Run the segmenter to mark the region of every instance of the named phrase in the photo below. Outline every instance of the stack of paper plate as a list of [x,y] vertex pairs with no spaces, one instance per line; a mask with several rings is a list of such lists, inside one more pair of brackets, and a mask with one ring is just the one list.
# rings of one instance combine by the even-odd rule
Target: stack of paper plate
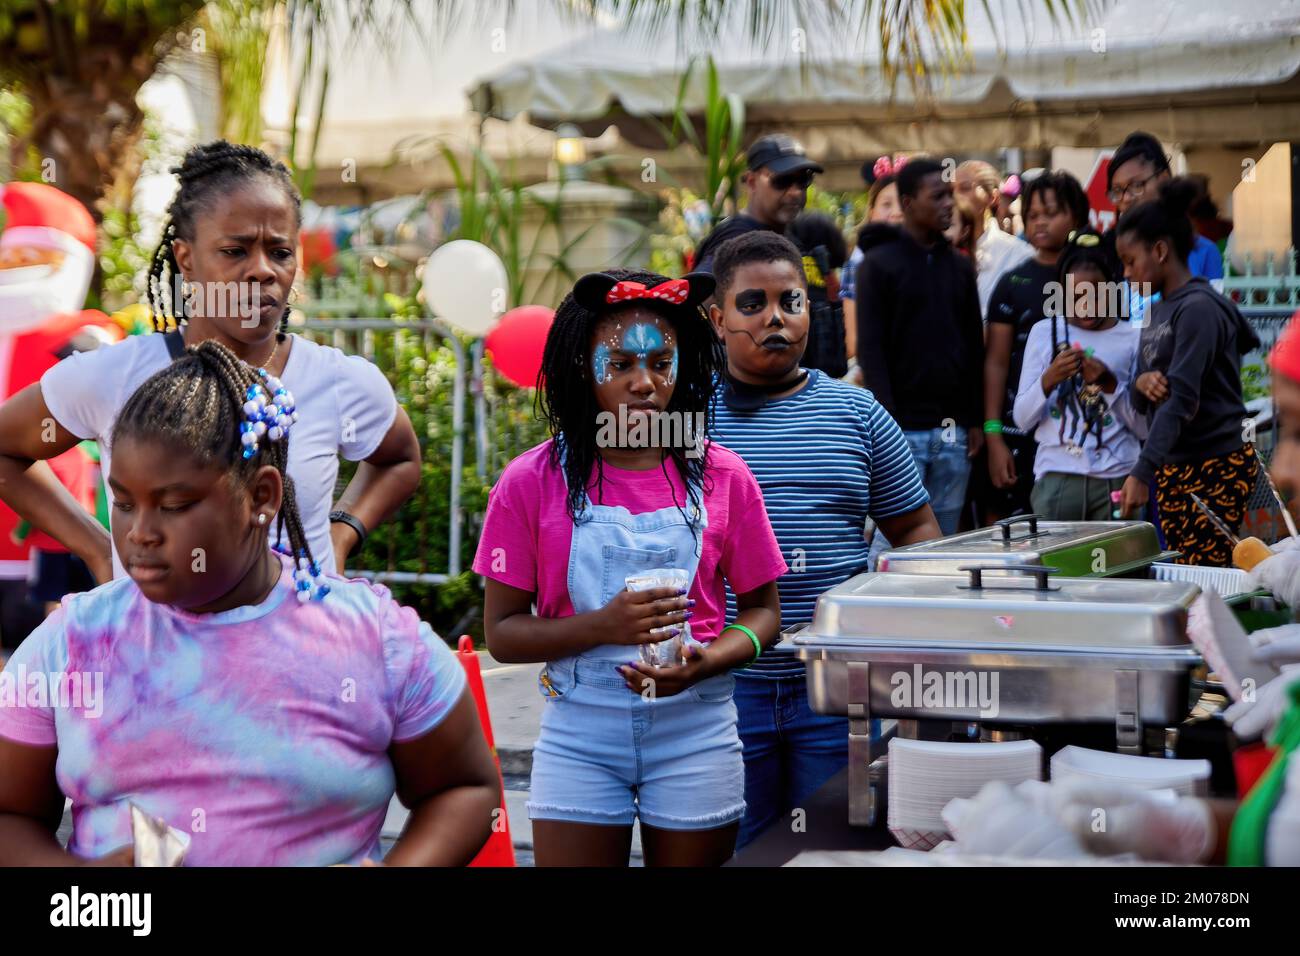
[[949,743],[894,738],[889,746],[888,828],[902,847],[929,850],[949,837],[940,812],[954,798],[974,796],[987,783],[1000,779],[1012,787],[1024,781],[1041,779],[1041,747],[1032,740],[1001,743]]
[[1054,784],[1073,779],[1108,784],[1124,784],[1147,790],[1171,790],[1181,795],[1207,795],[1211,766],[1208,760],[1182,760],[1121,754],[1087,749],[1075,746],[1067,746],[1052,756],[1050,763],[1051,778]]
[[1247,581],[1247,573],[1241,569],[1186,565],[1156,562],[1151,567],[1155,579],[1163,581],[1179,581],[1197,584],[1202,590],[1215,592],[1225,599],[1254,590]]

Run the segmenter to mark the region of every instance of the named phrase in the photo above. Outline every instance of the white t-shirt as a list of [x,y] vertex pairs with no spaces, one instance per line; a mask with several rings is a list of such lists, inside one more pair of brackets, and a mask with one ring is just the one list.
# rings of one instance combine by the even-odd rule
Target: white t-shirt
[[[313,554],[323,570],[336,571],[328,523],[338,474],[338,454],[356,462],[372,455],[390,429],[398,410],[395,395],[383,372],[366,360],[291,334],[292,345],[280,380],[293,394],[300,418],[291,431],[288,470],[294,481],[300,515]],[[111,463],[110,432],[118,413],[139,385],[171,362],[163,334],[145,334],[93,351],[73,354],[45,372],[40,381],[44,401],[59,424],[79,438],[96,440],[100,446],[103,475],[109,475]],[[114,577],[126,575],[113,549]]]
[[994,219],[989,219],[976,245],[975,258],[977,285],[981,316],[987,316],[989,300],[1000,278],[1009,270],[1019,265],[1026,259],[1034,255],[1034,248],[1023,240],[1000,231]]
[[[1131,406],[1130,392],[1141,331],[1123,320],[1104,332],[1075,327],[1059,317],[1034,323],[1027,339],[1018,392],[1012,412],[1016,426],[1032,433],[1037,444],[1034,468],[1036,480],[1051,472],[1115,479],[1127,475],[1140,454],[1140,440],[1145,434],[1145,423]],[[1055,403],[1056,389],[1051,397],[1043,395],[1041,377],[1052,361],[1052,324],[1055,320],[1058,339],[1093,349],[1093,355],[1117,376],[1117,391],[1104,397],[1107,407],[1099,444],[1094,433],[1084,437],[1079,409],[1071,407],[1064,410],[1065,429]]]

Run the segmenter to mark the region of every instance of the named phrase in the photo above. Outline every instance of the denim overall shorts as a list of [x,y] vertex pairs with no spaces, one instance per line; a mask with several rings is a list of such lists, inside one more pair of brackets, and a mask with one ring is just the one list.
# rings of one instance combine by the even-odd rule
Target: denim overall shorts
[[[629,689],[616,668],[639,659],[635,645],[607,644],[547,664],[539,676],[539,688],[546,701],[532,766],[529,818],[591,824],[630,825],[638,818],[646,825],[673,830],[705,830],[739,821],[744,811],[744,770],[733,695],[735,679],[728,673],[709,678],[676,695],[647,698]],[[587,500],[574,528],[568,566],[568,591],[576,613],[598,610],[624,589],[626,576],[657,567],[683,568],[694,578],[698,563],[696,549],[708,515],[700,504],[698,536],[676,506],[634,516],[625,507],[596,505]]]

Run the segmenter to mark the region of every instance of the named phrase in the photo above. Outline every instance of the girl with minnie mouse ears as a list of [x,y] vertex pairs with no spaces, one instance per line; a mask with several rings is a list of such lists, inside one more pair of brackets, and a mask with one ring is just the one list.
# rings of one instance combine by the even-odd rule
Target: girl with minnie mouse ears
[[[544,351],[537,402],[550,425],[551,438],[512,461],[492,490],[473,570],[486,577],[485,630],[489,649],[499,662],[543,662],[538,689],[547,702],[533,761],[530,808],[537,865],[626,866],[633,823],[639,819],[646,865],[718,865],[730,858],[744,805],[744,772],[730,670],[747,665],[779,636],[777,580],[786,569],[754,478],[739,456],[707,440],[713,390],[724,366],[722,347],[699,307],[714,291],[712,276],[692,273],[679,279],[615,268],[580,278],[558,308]],[[738,615],[725,622],[727,584],[736,595]]]

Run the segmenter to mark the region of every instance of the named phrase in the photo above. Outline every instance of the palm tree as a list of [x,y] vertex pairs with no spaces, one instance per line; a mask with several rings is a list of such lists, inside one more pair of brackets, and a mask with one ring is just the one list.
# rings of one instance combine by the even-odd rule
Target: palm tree
[[[7,0],[0,8],[0,89],[15,87],[30,103],[29,129],[11,139],[10,150],[16,164],[35,158],[43,176],[99,212],[104,194],[116,188],[121,196],[135,179],[143,120],[135,95],[167,55],[184,47],[218,54],[227,134],[244,141],[260,140],[260,92],[268,38],[278,23],[286,28],[300,65],[293,134],[305,90],[318,90],[313,128],[319,131],[329,64],[339,38],[366,32],[384,38],[403,28],[443,30],[463,14],[514,9],[515,0]],[[956,63],[965,44],[965,0],[728,0],[732,8],[743,3],[746,27],[755,38],[819,20],[875,38],[887,71],[921,76],[928,61]],[[612,17],[652,32],[676,20],[707,36],[718,36],[723,22],[723,0],[550,0],[561,14],[582,17]],[[1055,15],[1069,19],[1102,0],[1008,0],[1022,9],[1043,4]],[[290,159],[297,157],[297,143],[290,143]]]

